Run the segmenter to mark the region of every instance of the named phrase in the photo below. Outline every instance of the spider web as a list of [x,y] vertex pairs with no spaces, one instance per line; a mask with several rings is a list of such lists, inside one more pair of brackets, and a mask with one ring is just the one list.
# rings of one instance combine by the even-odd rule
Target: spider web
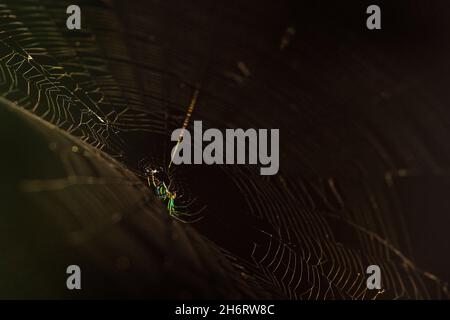
[[[171,130],[180,126],[196,84],[201,84],[197,117],[204,121],[204,127],[281,127],[292,139],[281,156],[286,165],[276,177],[260,177],[256,168],[227,166],[216,169],[178,168],[176,184],[189,199],[194,198],[207,206],[204,220],[193,227],[206,238],[205,242],[221,251],[241,275],[240,280],[289,299],[416,299],[449,298],[446,282],[430,272],[421,269],[414,261],[408,232],[396,188],[400,178],[426,176],[428,169],[393,165],[387,168],[365,167],[354,160],[355,171],[346,166],[343,152],[335,168],[332,160],[314,157],[318,144],[328,149],[328,154],[338,155],[339,137],[346,137],[338,123],[341,119],[327,118],[326,111],[312,96],[321,93],[302,80],[292,84],[276,66],[283,63],[278,56],[252,60],[252,52],[264,52],[265,32],[273,27],[268,22],[261,32],[252,27],[266,21],[268,9],[255,12],[253,6],[230,3],[228,9],[201,1],[194,8],[182,2],[137,2],[132,6],[104,1],[85,1],[80,3],[83,17],[82,31],[65,30],[65,9],[70,3],[63,1],[13,0],[0,4],[0,90],[3,97],[94,147],[118,159],[139,176],[143,176],[142,161],[158,165],[168,164]],[[382,271],[382,290],[367,290],[365,269],[372,264],[379,265]],[[369,140],[377,149],[378,137],[355,124],[353,129],[367,140],[362,141],[347,136],[365,152]],[[54,182],[42,180],[27,185],[23,192],[33,192],[32,188],[51,189]],[[83,172],[67,169],[71,184],[84,184]],[[220,234],[220,228],[235,233],[239,243]],[[282,105],[289,116],[278,118],[280,112],[269,105]],[[308,119],[300,132],[296,129],[300,117]],[[301,114],[297,106],[302,104],[313,105]],[[296,140],[300,134],[319,138]],[[240,30],[250,30],[247,37],[239,36]],[[116,180],[117,184],[126,186],[130,181]],[[265,116],[255,112],[259,106],[264,110]],[[378,145],[379,153],[386,153],[385,148]],[[254,69],[261,73],[252,79]],[[270,58],[274,66],[265,66]],[[249,67],[243,61],[255,61]],[[324,55],[324,65],[331,64]],[[272,76],[280,83],[270,83]],[[241,16],[250,17],[243,22]]]

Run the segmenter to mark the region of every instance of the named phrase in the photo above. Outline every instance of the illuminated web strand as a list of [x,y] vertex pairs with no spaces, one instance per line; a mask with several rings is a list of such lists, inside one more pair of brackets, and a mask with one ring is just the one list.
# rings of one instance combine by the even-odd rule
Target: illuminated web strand
[[170,169],[171,166],[173,161],[174,156],[176,153],[179,145],[183,137],[184,132],[188,125],[192,114],[194,109],[197,102],[198,97],[199,93],[199,89],[196,89],[194,93],[187,111],[186,116],[183,123],[182,129],[181,131],[174,150],[171,156],[171,160],[169,165],[168,168]]

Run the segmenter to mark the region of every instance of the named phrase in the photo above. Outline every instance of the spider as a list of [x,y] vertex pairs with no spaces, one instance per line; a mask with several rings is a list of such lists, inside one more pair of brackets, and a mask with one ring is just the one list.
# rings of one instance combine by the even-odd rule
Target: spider
[[185,209],[190,205],[180,205],[176,204],[176,200],[179,200],[180,197],[177,197],[177,192],[171,190],[172,181],[170,176],[160,167],[160,170],[147,167],[145,171],[147,178],[148,185],[153,189],[156,195],[162,202],[166,204],[167,209],[170,216],[181,222],[186,223],[193,223],[198,221],[202,219],[203,217],[198,218],[193,221],[186,221],[181,217],[190,217],[198,215],[202,210],[196,213],[192,214],[181,211],[180,209]]

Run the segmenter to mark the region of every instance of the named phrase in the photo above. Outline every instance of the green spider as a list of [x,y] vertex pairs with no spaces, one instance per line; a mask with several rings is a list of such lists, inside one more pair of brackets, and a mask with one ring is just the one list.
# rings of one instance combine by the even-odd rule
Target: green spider
[[154,190],[156,195],[162,202],[166,204],[167,209],[170,216],[176,219],[181,222],[186,223],[193,223],[198,221],[203,218],[201,217],[193,221],[186,221],[181,218],[193,216],[198,214],[191,214],[180,211],[179,209],[183,208],[187,208],[187,206],[176,205],[175,201],[177,198],[177,194],[175,191],[171,191],[170,187],[171,185],[171,180],[169,176],[165,177],[169,181],[169,187],[164,180],[164,176],[159,177],[161,178],[156,177],[157,174],[161,175],[164,173],[163,170],[159,170],[147,168],[145,170],[147,177],[148,185]]

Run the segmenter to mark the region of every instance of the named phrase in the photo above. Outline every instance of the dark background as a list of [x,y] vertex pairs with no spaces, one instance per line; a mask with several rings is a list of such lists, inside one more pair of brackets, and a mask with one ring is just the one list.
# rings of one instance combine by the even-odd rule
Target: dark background
[[[444,1],[176,1],[79,1],[83,19],[81,31],[68,31],[65,27],[65,4],[41,0],[37,9],[29,9],[27,0],[7,3],[29,29],[37,44],[26,42],[19,31],[10,31],[17,47],[46,48],[41,54],[69,72],[71,80],[85,88],[101,110],[128,108],[130,116],[117,122],[103,149],[140,177],[138,199],[139,209],[121,208],[139,225],[147,225],[139,238],[134,228],[124,230],[143,250],[131,249],[116,236],[106,237],[105,230],[93,228],[94,238],[81,245],[67,244],[77,251],[93,278],[113,268],[106,260],[100,263],[85,257],[91,242],[97,237],[108,243],[112,257],[119,250],[128,260],[128,273],[119,280],[109,280],[114,296],[124,295],[118,282],[148,274],[148,261],[164,260],[165,255],[179,257],[173,245],[162,245],[160,254],[146,258],[157,246],[150,243],[164,243],[154,225],[145,223],[147,218],[134,212],[159,211],[158,217],[170,225],[177,224],[175,234],[189,232],[200,238],[192,245],[200,254],[182,250],[188,261],[172,268],[192,270],[170,281],[159,280],[153,285],[143,283],[126,293],[134,297],[179,297],[177,288],[184,287],[182,297],[242,297],[268,297],[301,299],[364,298],[448,298],[447,282],[450,278],[449,202],[447,195],[449,180],[449,149],[448,145],[450,112],[448,48],[450,6]],[[153,198],[150,206],[141,197],[151,197],[152,189],[145,186],[143,166],[167,166],[171,148],[170,133],[181,125],[195,88],[201,93],[191,120],[202,120],[205,128],[280,128],[280,173],[272,177],[259,176],[259,167],[235,166],[182,166],[176,168],[173,180],[183,199],[197,199],[188,212],[206,206],[200,222],[190,225],[168,220],[160,203]],[[92,208],[93,212],[102,211],[106,219],[129,192],[119,186],[111,195],[94,188],[88,194],[112,205]],[[384,292],[365,291],[365,268],[371,264],[381,265]],[[366,7],[371,4],[380,5],[382,14],[382,30],[366,29]],[[34,10],[52,24],[50,30],[67,43],[53,42],[40,32],[42,25],[28,13]],[[205,259],[215,261],[216,256],[227,260],[224,270],[198,268],[190,269],[189,264],[202,265]],[[225,288],[218,293],[207,279],[210,274],[221,274],[217,283],[228,282],[241,293]],[[51,195],[37,194],[41,208],[45,213],[56,210]],[[17,231],[3,239],[9,246],[16,238],[27,236],[18,219]],[[172,273],[163,263],[150,277],[168,279]],[[103,296],[110,288],[106,286],[92,291],[94,297]],[[220,252],[205,255],[202,245],[209,246]],[[237,66],[243,62],[251,73],[248,77]],[[12,155],[17,137],[8,135]],[[11,186],[23,179],[11,172]],[[74,71],[83,68],[89,74],[80,78]],[[87,229],[89,218],[83,217],[80,230]],[[35,162],[30,177],[43,169]],[[71,211],[83,216],[86,210],[72,207]],[[17,172],[32,164],[27,162],[21,167],[10,165]],[[121,220],[113,227],[121,229],[128,223]],[[81,193],[78,202],[92,202]],[[295,35],[287,36],[287,28],[295,28]],[[280,48],[283,37],[288,37],[287,46]],[[65,203],[72,190],[58,200]],[[48,275],[56,284],[60,276]],[[183,246],[190,246],[190,240],[184,239]],[[51,213],[46,224],[54,223]],[[114,84],[103,80],[110,76]],[[76,48],[67,55],[66,48]]]

